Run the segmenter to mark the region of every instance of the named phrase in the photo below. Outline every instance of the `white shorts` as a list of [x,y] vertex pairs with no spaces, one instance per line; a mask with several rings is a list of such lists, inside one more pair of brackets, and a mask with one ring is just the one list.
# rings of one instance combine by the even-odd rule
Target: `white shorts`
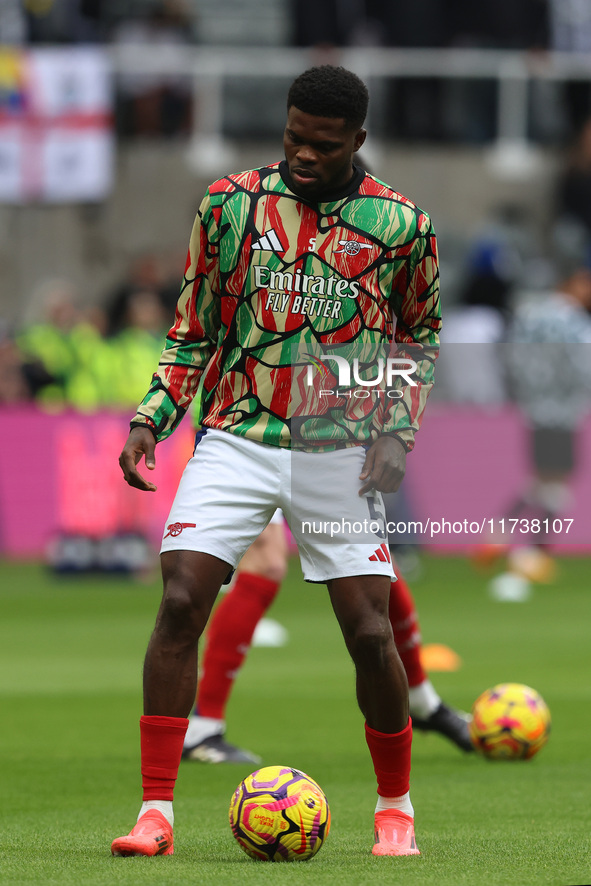
[[361,498],[358,493],[361,483],[359,477],[365,457],[363,447],[353,447],[325,453],[304,453],[252,441],[227,432],[209,429],[198,439],[194,454],[185,468],[165,527],[161,551],[190,550],[212,554],[235,568],[248,548],[281,508],[298,547],[304,578],[312,582],[325,582],[331,579],[356,575],[379,574],[394,577],[388,547],[382,496],[374,492]]

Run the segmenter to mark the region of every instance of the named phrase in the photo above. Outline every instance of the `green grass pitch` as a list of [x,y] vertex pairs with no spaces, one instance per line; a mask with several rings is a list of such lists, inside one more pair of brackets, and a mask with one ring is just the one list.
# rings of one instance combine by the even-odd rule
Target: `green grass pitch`
[[413,747],[412,796],[420,858],[374,858],[371,853],[375,782],[354,697],[353,673],[323,586],[305,586],[296,560],[270,615],[287,627],[291,639],[283,649],[254,648],[240,677],[228,713],[228,739],[261,754],[265,763],[293,765],[306,771],[324,787],[332,810],[332,829],[324,847],[310,863],[275,865],[250,860],[233,840],[226,815],[234,786],[254,767],[182,763],[176,798],[175,856],[167,858],[127,859],[110,857],[110,841],[131,828],[139,807],[138,718],[141,712],[141,664],[160,594],[159,578],[147,583],[121,578],[55,578],[40,565],[0,563],[0,815],[2,819],[0,874],[1,884],[207,884],[297,884],[353,886],[387,883],[487,886],[572,885],[590,883],[591,704],[589,627],[591,623],[590,560],[563,560],[556,584],[537,588],[528,603],[498,603],[486,596],[486,580],[462,559],[423,556],[424,573],[414,586],[425,642],[446,643],[459,654],[464,665],[455,673],[432,674],[433,682],[448,702],[466,709],[485,687],[504,681],[524,682],[541,691],[553,714],[553,731],[548,745],[531,762],[493,762],[461,753],[439,736],[416,734]]

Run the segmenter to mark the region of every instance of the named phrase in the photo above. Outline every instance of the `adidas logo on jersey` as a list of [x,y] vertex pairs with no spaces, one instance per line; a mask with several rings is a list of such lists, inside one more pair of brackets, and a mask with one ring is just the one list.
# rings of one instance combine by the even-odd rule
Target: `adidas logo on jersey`
[[252,244],[252,250],[261,250],[273,252],[285,252],[285,248],[282,244],[274,228],[272,228]]

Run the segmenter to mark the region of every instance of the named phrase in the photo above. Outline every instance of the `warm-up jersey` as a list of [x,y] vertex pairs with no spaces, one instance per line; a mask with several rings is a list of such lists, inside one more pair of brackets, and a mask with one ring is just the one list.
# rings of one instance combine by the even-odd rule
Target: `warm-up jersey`
[[[359,400],[349,419],[320,422],[315,427],[316,444],[328,446],[373,439],[378,434],[395,434],[410,449],[432,381],[433,363],[440,325],[439,285],[435,234],[429,217],[413,203],[358,167],[349,185],[320,203],[308,202],[290,190],[287,163],[227,176],[210,186],[202,202],[192,232],[181,293],[173,325],[168,334],[157,372],[132,424],[148,425],[160,441],[174,430],[194,397],[203,373],[202,398],[202,424],[272,445],[291,446],[294,353],[350,344],[352,348],[388,344],[394,336],[399,345],[422,345],[423,355],[418,361],[419,386],[405,388],[400,400],[389,400],[359,421]],[[373,422],[371,430],[361,425]]]

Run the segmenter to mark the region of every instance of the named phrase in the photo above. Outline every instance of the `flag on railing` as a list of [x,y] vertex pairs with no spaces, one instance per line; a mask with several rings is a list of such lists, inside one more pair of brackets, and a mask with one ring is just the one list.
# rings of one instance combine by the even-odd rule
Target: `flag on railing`
[[113,104],[110,67],[106,52],[101,47],[73,47],[69,48],[44,48],[26,51],[6,48],[0,49],[0,201],[7,203],[45,202],[51,203],[101,201],[112,187],[114,163]]

